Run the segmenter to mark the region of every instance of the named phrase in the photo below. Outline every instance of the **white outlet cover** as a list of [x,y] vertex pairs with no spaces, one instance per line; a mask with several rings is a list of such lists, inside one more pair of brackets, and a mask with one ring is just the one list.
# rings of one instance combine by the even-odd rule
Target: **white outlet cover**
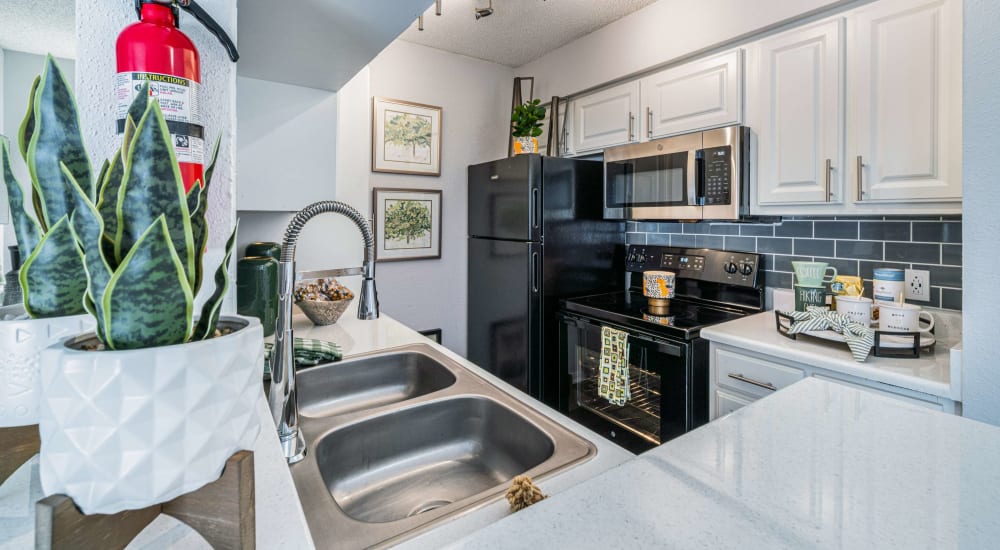
[[904,277],[904,290],[905,298],[909,300],[924,301],[930,301],[930,272],[926,270],[906,269]]

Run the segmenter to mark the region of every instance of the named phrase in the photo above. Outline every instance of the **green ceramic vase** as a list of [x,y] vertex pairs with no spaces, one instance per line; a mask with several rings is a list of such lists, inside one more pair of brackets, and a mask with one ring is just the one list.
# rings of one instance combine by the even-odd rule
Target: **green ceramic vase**
[[276,261],[280,261],[281,247],[278,243],[272,242],[253,242],[246,246],[244,257],[268,257],[272,258]]
[[278,261],[268,256],[255,256],[242,258],[237,264],[237,312],[241,315],[257,317],[262,323],[265,337],[274,334],[278,310]]

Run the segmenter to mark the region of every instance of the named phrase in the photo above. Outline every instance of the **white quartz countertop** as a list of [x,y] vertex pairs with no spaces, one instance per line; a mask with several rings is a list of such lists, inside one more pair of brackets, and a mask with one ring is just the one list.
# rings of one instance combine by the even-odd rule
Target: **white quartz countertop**
[[785,389],[663,445],[597,477],[531,507],[457,542],[454,547],[475,549],[552,548],[995,548],[1000,537],[1000,470],[995,465],[1000,452],[1000,428],[809,377]]
[[919,359],[905,359],[869,356],[864,363],[855,362],[846,344],[827,341],[804,335],[794,340],[780,334],[776,328],[774,311],[769,311],[705,328],[701,332],[702,337],[713,342],[729,345],[788,360],[892,385],[956,401],[961,401],[960,368],[952,366],[951,348],[958,346],[961,340],[961,314],[944,310],[929,309],[936,318],[935,334],[937,341],[932,351],[923,350]]
[[[313,326],[301,313],[295,317],[295,337],[334,341],[341,346],[345,357],[417,343],[432,345],[473,372],[594,444],[597,449],[596,455],[584,463],[542,480],[538,484],[549,494],[557,494],[635,457],[573,421],[535,401],[449,350],[438,345],[386,315],[375,321],[360,321],[348,312],[336,324],[324,327]],[[256,548],[267,549],[313,549],[313,542],[288,468],[283,458],[263,393],[258,408],[262,429],[255,447]],[[41,498],[36,458],[16,472],[0,489],[0,549],[34,548],[34,502]],[[439,548],[511,515],[506,500],[502,499],[454,519],[403,543],[402,547],[423,548]],[[169,550],[209,549],[209,545],[193,530],[169,516],[161,515],[130,544],[129,549]]]

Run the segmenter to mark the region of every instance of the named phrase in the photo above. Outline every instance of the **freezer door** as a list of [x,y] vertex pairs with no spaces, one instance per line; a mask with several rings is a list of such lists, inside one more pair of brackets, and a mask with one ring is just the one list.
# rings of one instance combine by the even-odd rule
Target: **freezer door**
[[535,243],[469,238],[468,322],[468,356],[469,360],[523,391],[538,398],[541,390],[540,369],[542,353],[541,302],[542,290],[542,245]]
[[541,176],[541,156],[533,154],[525,154],[511,158],[470,166],[468,170],[468,204],[469,236],[521,241],[541,241],[541,223],[542,199],[540,186]]

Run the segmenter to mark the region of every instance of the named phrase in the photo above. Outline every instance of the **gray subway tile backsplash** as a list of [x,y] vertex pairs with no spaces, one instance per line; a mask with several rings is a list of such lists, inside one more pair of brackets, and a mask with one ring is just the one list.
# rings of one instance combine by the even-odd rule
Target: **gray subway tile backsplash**
[[887,242],[885,245],[885,260],[889,261],[915,263],[930,263],[937,264],[941,263],[941,245],[934,243],[915,243]]
[[926,269],[931,272],[931,302],[915,302],[927,306],[959,310],[962,302],[961,279],[962,246],[961,241],[962,226],[960,217],[879,216],[875,217],[794,217],[775,223],[727,223],[629,222],[626,242],[691,247],[721,248],[733,251],[757,252],[765,255],[765,284],[770,287],[790,287],[793,282],[791,261],[822,261],[833,265],[842,275],[861,275],[870,296],[873,270],[878,267]]
[[836,257],[864,260],[879,260],[884,259],[884,242],[880,241],[839,240],[836,243]]
[[794,239],[794,252],[796,255],[813,256],[835,256],[835,241],[831,240],[809,239]]

